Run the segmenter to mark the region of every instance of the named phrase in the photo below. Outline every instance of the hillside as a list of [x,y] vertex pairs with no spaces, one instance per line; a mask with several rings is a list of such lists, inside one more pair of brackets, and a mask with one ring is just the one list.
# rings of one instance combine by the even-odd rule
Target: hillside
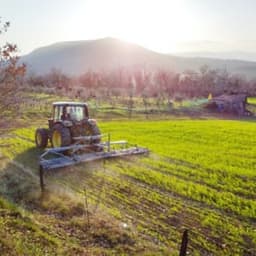
[[78,75],[88,70],[109,70],[122,67],[129,68],[145,68],[151,70],[162,68],[179,72],[190,69],[191,70],[198,70],[201,66],[205,64],[212,68],[222,69],[226,69],[230,72],[244,75],[250,78],[255,78],[256,62],[243,61],[237,60],[229,60],[206,58],[191,58],[174,56],[155,52],[134,44],[128,43],[112,38],[102,38],[104,39],[68,42],[62,42],[36,49],[29,54],[22,57],[21,61],[26,63],[30,71],[42,74],[49,72],[53,67],[61,70],[65,73],[71,75]]

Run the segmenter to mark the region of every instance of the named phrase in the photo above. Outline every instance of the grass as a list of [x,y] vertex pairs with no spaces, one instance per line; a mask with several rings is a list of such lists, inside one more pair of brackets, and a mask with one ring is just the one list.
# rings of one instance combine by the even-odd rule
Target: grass
[[[158,207],[168,209],[169,197],[177,199],[175,206],[182,209],[172,215],[172,217],[185,212],[185,217],[177,218],[189,229],[201,230],[205,224],[213,222],[209,237],[203,237],[206,231],[198,233],[194,239],[201,239],[204,245],[205,253],[214,253],[218,255],[231,255],[238,254],[242,255],[255,250],[256,239],[255,232],[256,209],[255,200],[256,193],[255,178],[256,163],[255,159],[256,153],[255,144],[256,140],[254,136],[256,130],[255,123],[239,121],[225,121],[217,120],[191,121],[181,121],[137,122],[130,123],[126,122],[121,124],[122,132],[116,127],[120,127],[120,123],[110,123],[102,124],[103,129],[109,130],[118,138],[126,138],[130,141],[149,147],[152,153],[150,158],[144,158],[139,161],[113,163],[110,168],[121,177],[119,182],[122,184],[129,180],[150,190],[147,197],[138,204],[142,203],[148,200],[156,203]],[[167,229],[168,217],[163,212],[163,221],[156,220],[157,225],[163,225],[162,230]],[[221,239],[215,248],[210,239]],[[158,194],[162,194],[166,197],[159,202]],[[224,235],[227,231],[228,226],[229,239]],[[232,245],[232,241],[241,243],[238,245]],[[159,217],[160,212],[156,212],[154,217]],[[205,223],[205,214],[209,219]],[[118,183],[118,178],[111,185]],[[148,214],[143,212],[143,219]],[[152,215],[147,222],[152,222]],[[185,218],[193,219],[192,223]],[[156,193],[150,196],[152,190]],[[138,197],[141,193],[135,192]]]
[[256,98],[254,97],[249,97],[248,99],[248,103],[253,104],[255,104],[256,106]]
[[[101,103],[101,109],[96,101],[89,102],[92,107],[91,116],[101,119],[99,123],[102,133],[111,133],[111,140],[125,139],[134,144],[150,148],[150,155],[89,163],[50,172],[46,175],[47,193],[42,195],[39,188],[38,171],[38,157],[41,152],[34,147],[34,130],[47,124],[46,118],[49,114],[51,108],[44,103],[63,99],[45,94],[36,95],[32,93],[27,95],[28,99],[21,108],[23,120],[18,121],[21,126],[5,131],[4,136],[0,137],[0,238],[0,248],[3,255],[114,255],[177,255],[183,229],[189,229],[189,254],[194,255],[256,255],[256,174],[256,128],[254,120],[226,120],[210,119],[198,120],[195,115],[191,121],[191,112],[201,113],[200,104],[205,100],[185,101],[181,104],[174,104],[171,115],[175,115],[177,119],[173,120],[163,112],[156,112],[145,115],[142,99],[135,99],[138,109],[132,114],[133,119],[128,120],[127,110],[118,102],[115,110],[109,103]],[[85,218],[84,198],[84,189],[86,189],[90,216],[90,229]],[[40,104],[33,105],[33,98],[36,96]],[[250,98],[249,103],[256,103],[255,98]],[[149,108],[155,104],[149,100]]]
[[[113,246],[111,253],[142,254],[150,251],[160,255],[164,253],[176,255],[182,231],[186,228],[190,230],[189,252],[193,255],[254,255],[256,251],[256,177],[255,173],[256,165],[256,129],[255,122],[226,120],[191,120],[133,121],[120,120],[99,122],[102,133],[110,132],[113,140],[126,139],[130,142],[147,147],[151,150],[150,156],[132,157],[89,164],[82,164],[78,166],[54,172],[47,176],[46,183],[51,187],[58,187],[68,191],[77,198],[84,199],[83,191],[86,186],[92,216],[101,210],[121,223],[126,223],[129,228],[128,234],[131,244],[123,244],[115,235],[117,231],[110,230],[109,235],[114,233],[113,237],[107,237],[108,244]],[[27,167],[33,173],[37,176],[37,163],[36,158],[39,153],[34,147],[34,131],[36,127],[31,127],[13,130],[9,137],[1,138],[1,144],[6,146],[0,148],[3,154]],[[26,174],[14,176],[8,184],[8,176],[6,172],[2,183],[9,185],[16,184],[19,193],[2,191],[2,193],[19,202],[18,194],[24,194],[28,199],[33,201],[25,191],[36,191],[36,182],[30,177],[29,185],[25,181]],[[59,214],[69,215],[70,204],[55,200],[40,206],[43,210],[51,209],[59,205],[55,211]],[[81,226],[82,218],[72,219],[64,225]],[[105,251],[104,246],[98,246],[97,252]],[[73,242],[80,248],[80,242]],[[106,237],[98,233],[98,237]],[[82,239],[74,235],[76,240]],[[20,186],[19,181],[26,185]]]
[[8,161],[1,171],[0,212],[0,243],[1,255],[103,255],[120,255],[125,252],[131,254],[142,247],[154,248],[150,244],[136,245],[134,250],[134,245],[138,239],[136,234],[120,227],[120,223],[116,221],[111,217],[106,214],[94,213],[90,218],[90,227],[85,216],[84,205],[82,199],[74,194],[68,193],[67,188],[62,188],[55,185],[43,194],[39,191],[38,180],[24,171]]

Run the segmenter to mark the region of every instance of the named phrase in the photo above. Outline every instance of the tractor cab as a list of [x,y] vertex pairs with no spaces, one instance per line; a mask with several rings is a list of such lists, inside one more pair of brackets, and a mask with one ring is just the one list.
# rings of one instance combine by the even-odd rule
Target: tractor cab
[[59,122],[68,121],[79,122],[83,120],[88,120],[89,118],[88,108],[86,103],[76,102],[54,102],[53,105],[52,119],[49,120],[49,127],[52,127],[55,123]]
[[53,104],[53,120],[54,122],[68,120],[79,121],[90,118],[89,117],[87,103],[71,102],[56,102],[54,103]]

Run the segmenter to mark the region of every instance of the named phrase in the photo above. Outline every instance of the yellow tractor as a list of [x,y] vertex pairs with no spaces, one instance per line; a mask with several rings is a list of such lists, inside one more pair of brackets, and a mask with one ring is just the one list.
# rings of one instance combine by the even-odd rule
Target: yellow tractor
[[[69,146],[75,144],[96,144],[100,143],[101,138],[99,129],[95,120],[89,118],[88,107],[86,103],[76,102],[54,102],[53,105],[52,118],[48,120],[49,125],[49,129],[43,128],[38,128],[35,133],[35,143],[38,148],[46,148],[48,144],[48,141],[50,141],[52,147],[56,148]],[[88,135],[92,140],[85,140],[82,138],[88,138]]]

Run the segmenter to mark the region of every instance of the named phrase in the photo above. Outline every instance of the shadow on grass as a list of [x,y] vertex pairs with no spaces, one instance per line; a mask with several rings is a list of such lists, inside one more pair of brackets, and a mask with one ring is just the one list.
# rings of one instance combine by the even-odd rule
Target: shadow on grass
[[26,206],[30,204],[36,200],[42,200],[43,198],[48,192],[42,193],[40,186],[39,165],[39,158],[43,151],[35,147],[31,147],[19,154],[18,154],[11,160],[3,156],[2,159],[5,163],[0,171],[0,194],[7,199],[22,206]]
[[[44,151],[39,149],[35,147],[31,147],[19,154],[14,157],[12,161],[7,161],[7,165],[1,170],[0,175],[0,193],[8,195],[14,201],[21,200],[26,197],[27,194],[34,190],[37,194],[42,191],[40,185],[39,164],[39,157]],[[99,164],[91,163],[80,163],[79,165],[49,170],[45,170],[43,175],[45,187],[45,191],[44,192],[48,193],[50,189],[58,190],[57,188],[60,187],[59,190],[68,190],[72,189],[69,187],[69,180],[74,182],[75,181],[79,187],[83,187],[82,183],[86,180],[90,180],[92,176],[91,170],[99,167]],[[77,188],[73,185],[74,189]]]
[[26,167],[31,169],[36,170],[38,169],[38,163],[40,155],[44,152],[43,151],[35,147],[32,147],[15,156],[14,161],[19,163],[23,165],[24,165],[25,169]]
[[71,179],[80,182],[90,177],[91,175],[89,171],[85,171],[89,168],[83,168],[85,169],[71,167],[46,171],[44,175],[45,189],[43,192],[40,187],[39,164],[39,157],[42,151],[34,147],[31,147],[16,156],[13,160],[3,157],[1,158],[4,162],[0,171],[0,195],[9,201],[27,209],[30,208],[41,208],[43,203],[53,197],[67,196],[71,195],[73,189],[69,187],[68,181]]
[[9,200],[20,205],[24,205],[28,203],[36,197],[40,196],[40,190],[38,181],[35,177],[37,176],[25,171],[14,162],[8,162],[5,166],[0,173],[0,194],[8,200]]

